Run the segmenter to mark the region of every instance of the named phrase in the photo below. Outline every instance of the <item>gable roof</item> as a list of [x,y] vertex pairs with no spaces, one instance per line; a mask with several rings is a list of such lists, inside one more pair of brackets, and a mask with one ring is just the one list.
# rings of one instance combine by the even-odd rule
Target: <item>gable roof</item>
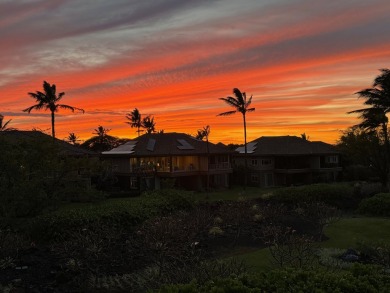
[[[299,155],[310,155],[333,154],[337,154],[339,153],[335,147],[335,146],[319,141],[308,141],[296,136],[263,136],[247,144],[248,150],[248,154],[253,156],[278,155],[282,156]],[[235,150],[241,154],[245,153],[244,152],[244,147],[240,147]]]
[[[207,155],[207,142],[199,140],[189,135],[182,133],[174,133],[168,133],[146,134],[131,140],[128,142],[109,151],[103,152],[102,155],[125,155],[141,157],[144,156],[155,156],[178,155]],[[209,154],[232,154],[233,152],[227,147],[221,144],[214,144],[209,141]]]
[[[23,141],[33,141],[52,142],[52,138],[51,136],[39,131],[27,131],[14,130],[10,131],[0,132],[0,135],[12,143],[19,143]],[[99,156],[96,152],[84,149],[78,146],[73,145],[67,142],[55,138],[55,141],[60,148],[62,153],[63,154],[71,156]]]

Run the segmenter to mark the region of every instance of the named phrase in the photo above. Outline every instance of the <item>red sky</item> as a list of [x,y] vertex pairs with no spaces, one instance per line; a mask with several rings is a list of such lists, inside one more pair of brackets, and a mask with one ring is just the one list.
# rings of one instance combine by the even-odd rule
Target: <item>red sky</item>
[[56,126],[57,138],[64,139],[70,131],[86,140],[99,125],[111,129],[110,135],[133,138],[137,133],[126,124],[125,115],[137,107],[141,113],[154,115],[158,131],[194,133],[207,124],[211,127],[210,141],[239,144],[243,141],[242,116],[216,117],[219,113],[232,110],[218,98],[231,95],[234,86],[254,97],[252,104],[256,111],[248,114],[248,141],[267,135],[299,135],[304,132],[312,139],[335,143],[342,131],[358,122],[355,116],[345,113],[362,107],[362,102],[354,93],[371,85],[380,68],[390,68],[390,5],[387,0],[324,1],[320,0],[242,0],[207,1],[157,0],[140,1],[114,0],[1,0],[0,5],[0,111],[7,119],[12,119],[10,126],[26,130],[37,128],[50,134],[50,114],[45,111],[28,114],[20,111],[34,104],[34,100],[26,94],[42,89],[43,80],[56,84],[59,92],[66,92],[62,103],[85,109],[85,115],[62,111],[57,114]]

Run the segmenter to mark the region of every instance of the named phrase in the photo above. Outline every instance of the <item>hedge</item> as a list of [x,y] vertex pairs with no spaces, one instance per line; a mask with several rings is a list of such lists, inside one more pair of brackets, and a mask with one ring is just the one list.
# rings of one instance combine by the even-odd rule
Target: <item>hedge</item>
[[150,218],[179,210],[191,208],[195,204],[189,192],[172,190],[165,190],[163,191],[150,193],[136,198],[131,198],[111,199],[96,203],[86,204],[81,204],[71,208],[65,208],[36,217],[32,222],[30,226],[32,237],[38,240],[61,240],[70,232],[76,231],[82,229],[90,229],[105,225],[115,228],[121,228],[130,229],[135,226]]
[[359,213],[368,215],[377,216],[381,216],[390,217],[390,193],[380,193],[376,195],[373,195],[375,196],[369,198],[363,199],[359,205],[358,210]]
[[389,292],[390,284],[390,275],[382,274],[376,270],[362,265],[356,265],[351,271],[343,272],[319,270],[303,271],[305,270],[275,270],[261,273],[238,276],[238,277],[223,278],[210,281],[204,284],[199,284],[195,281],[188,284],[168,285],[156,291],[160,293],[191,293],[202,292],[207,293],[232,292],[236,293],[263,292],[278,292],[323,293],[327,292],[331,293],[338,292],[360,293]]
[[347,184],[313,184],[311,185],[287,187],[274,190],[269,200],[287,204],[295,204],[303,202],[320,201],[332,206],[344,209],[356,208],[359,202],[358,198],[354,196],[354,187]]

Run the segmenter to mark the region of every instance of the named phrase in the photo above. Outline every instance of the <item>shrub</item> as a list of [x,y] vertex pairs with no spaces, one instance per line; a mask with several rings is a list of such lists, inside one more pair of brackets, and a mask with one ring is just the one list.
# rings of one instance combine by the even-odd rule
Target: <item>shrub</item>
[[390,217],[390,193],[381,193],[369,198],[363,199],[359,205],[358,211],[359,213],[374,216],[381,216]]
[[149,193],[144,196],[135,198],[111,199],[95,203],[83,204],[73,208],[64,208],[60,210],[42,215],[35,218],[30,227],[34,238],[48,240],[62,239],[68,237],[73,231],[81,229],[92,229],[102,226],[121,227],[127,229],[131,229],[136,225],[141,223],[147,219],[179,210],[191,208],[194,204],[190,196],[184,192],[174,191],[166,191],[162,192],[153,192]]
[[256,274],[242,275],[238,277],[234,276],[229,278],[220,278],[201,284],[194,281],[188,284],[172,285],[166,286],[157,291],[161,293],[178,292],[186,292],[190,293],[195,292],[300,292],[304,293],[319,292],[348,292],[352,293],[369,292],[387,292],[390,285],[390,275],[381,274],[373,268],[364,269],[364,265],[358,265],[358,268],[353,267],[352,272],[338,272],[319,270],[294,270],[290,269],[282,270],[274,270]]
[[275,201],[280,203],[291,204],[295,204],[305,202],[316,201],[320,201],[332,206],[345,209],[355,208],[358,203],[358,199],[354,195],[354,191],[353,187],[347,184],[314,184],[303,186],[282,188],[275,190],[270,198],[271,201]]

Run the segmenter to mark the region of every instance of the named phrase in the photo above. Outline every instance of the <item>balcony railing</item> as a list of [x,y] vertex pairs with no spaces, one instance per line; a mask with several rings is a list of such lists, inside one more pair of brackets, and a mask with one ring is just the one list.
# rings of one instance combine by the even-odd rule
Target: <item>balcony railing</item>
[[222,163],[213,164],[209,164],[209,169],[212,170],[220,170],[227,169],[231,168],[229,162],[220,162]]

